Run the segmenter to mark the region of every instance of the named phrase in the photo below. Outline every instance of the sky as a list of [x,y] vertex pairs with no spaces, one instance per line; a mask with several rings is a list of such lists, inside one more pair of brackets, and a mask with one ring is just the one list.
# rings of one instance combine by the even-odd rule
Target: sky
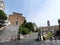
[[47,26],[47,20],[51,21],[50,22],[51,27],[53,25],[58,25],[58,19],[60,19],[60,0],[4,0],[5,6],[5,13],[8,15],[12,13],[13,12],[15,12],[22,13],[25,18],[26,18],[27,22],[32,22],[37,24],[37,26]]

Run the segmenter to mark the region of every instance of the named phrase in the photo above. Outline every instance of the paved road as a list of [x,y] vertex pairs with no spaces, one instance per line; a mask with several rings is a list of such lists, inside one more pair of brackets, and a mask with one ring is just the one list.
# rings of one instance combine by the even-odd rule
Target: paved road
[[0,32],[0,40],[5,41],[10,40],[12,36],[13,35],[17,35],[18,30],[18,26],[10,25],[8,26],[6,26],[4,30]]
[[19,40],[21,41],[17,41],[5,42],[0,42],[0,45],[60,45],[60,41],[59,40],[55,41],[48,41],[50,40],[46,41],[41,41],[29,40]]
[[60,45],[60,40],[55,41],[55,40],[52,41],[48,40],[44,41],[40,41],[30,40],[22,40],[18,43],[22,45]]

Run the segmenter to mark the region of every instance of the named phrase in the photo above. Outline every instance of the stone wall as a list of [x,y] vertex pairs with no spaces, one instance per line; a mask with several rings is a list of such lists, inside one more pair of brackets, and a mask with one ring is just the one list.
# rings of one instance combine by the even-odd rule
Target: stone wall
[[9,20],[11,24],[15,25],[19,25],[23,24],[23,23],[25,19],[26,18],[21,15],[23,14],[17,13],[14,12],[13,14],[10,14],[8,20]]

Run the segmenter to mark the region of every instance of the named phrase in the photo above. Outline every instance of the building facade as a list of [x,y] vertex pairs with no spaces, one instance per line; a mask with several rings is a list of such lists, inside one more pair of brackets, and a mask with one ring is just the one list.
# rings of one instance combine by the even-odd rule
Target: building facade
[[14,13],[12,14],[10,14],[8,18],[8,19],[12,25],[19,25],[23,24],[23,23],[25,19],[25,17],[23,17],[21,13],[12,12]]
[[0,0],[0,10],[3,10],[3,12],[5,8],[4,4],[4,1],[2,0]]
[[[52,31],[53,32],[58,30],[59,28],[59,26],[57,25],[53,26],[48,27],[48,26],[43,27],[39,27],[40,30],[44,32]],[[50,31],[49,29],[50,27]]]

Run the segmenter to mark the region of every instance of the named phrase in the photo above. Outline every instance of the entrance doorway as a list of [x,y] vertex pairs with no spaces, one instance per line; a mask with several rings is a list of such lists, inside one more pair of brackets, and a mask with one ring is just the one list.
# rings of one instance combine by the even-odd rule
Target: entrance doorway
[[16,21],[16,25],[18,25],[18,21]]

